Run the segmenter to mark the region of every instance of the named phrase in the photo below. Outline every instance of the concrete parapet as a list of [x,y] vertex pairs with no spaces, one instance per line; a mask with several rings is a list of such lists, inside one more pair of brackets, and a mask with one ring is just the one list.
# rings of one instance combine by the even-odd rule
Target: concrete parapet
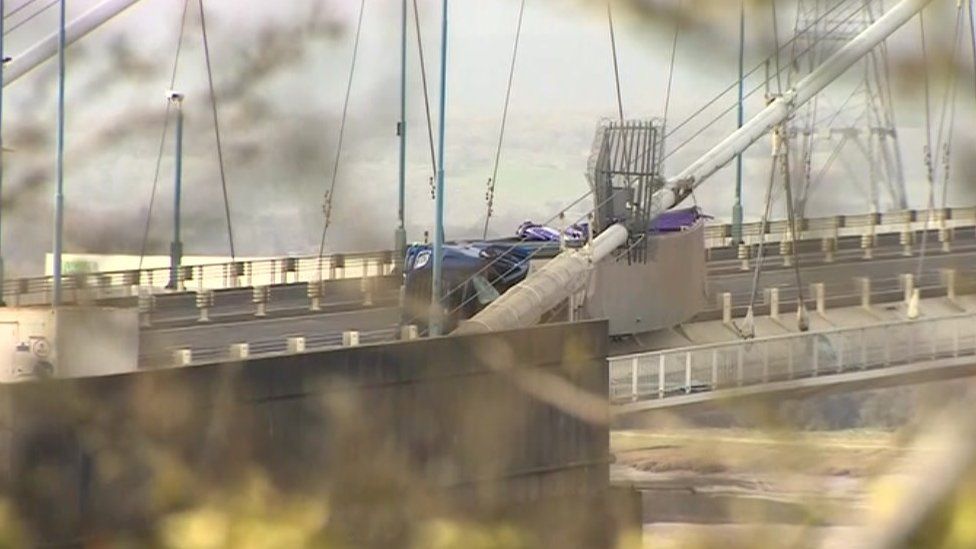
[[352,347],[360,345],[360,331],[344,331],[342,338],[342,345],[345,347]]
[[229,348],[229,358],[232,360],[241,360],[249,358],[249,345],[246,343],[237,343],[235,344],[231,344]]
[[306,352],[306,338],[304,337],[297,336],[287,338],[287,352],[290,354],[298,354]]

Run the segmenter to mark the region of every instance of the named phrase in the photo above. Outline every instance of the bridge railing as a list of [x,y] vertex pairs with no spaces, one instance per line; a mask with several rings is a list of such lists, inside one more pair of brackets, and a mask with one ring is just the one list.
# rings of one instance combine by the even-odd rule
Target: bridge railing
[[[395,267],[392,252],[366,252],[321,256],[289,257],[184,266],[178,272],[178,290],[216,290],[254,286],[269,286],[277,284],[386,276],[392,274]],[[157,293],[165,290],[170,283],[170,269],[166,267],[107,272],[66,274],[61,277],[65,300],[70,303],[89,298],[101,299],[116,297],[129,297],[139,291]],[[29,305],[49,302],[53,286],[53,276],[7,280],[3,284],[3,295],[6,302],[13,305]]]
[[[182,346],[154,351],[139,355],[139,368],[181,367],[248,359],[257,359],[277,356],[298,354],[340,348],[349,346],[344,340],[344,332],[316,332],[299,334],[302,341],[302,349],[298,351],[289,349],[289,337],[263,338],[244,340],[231,346],[200,345]],[[358,332],[355,345],[363,345],[388,342],[402,337],[398,326]],[[245,346],[244,356],[236,355],[239,351],[241,345]]]
[[[797,240],[854,236],[872,233],[876,234],[910,232],[924,230],[951,229],[976,226],[976,207],[934,209],[930,216],[928,210],[911,210],[870,214],[833,216],[818,218],[801,219],[796,238],[791,238],[789,227],[786,221],[780,220],[773,221],[767,224],[765,242],[778,242],[782,240]],[[729,224],[707,226],[705,235],[706,246],[710,248],[720,248],[732,245],[731,237],[732,229]],[[758,222],[744,223],[742,228],[743,240],[746,244],[758,244],[762,233],[762,224]]]
[[976,355],[976,314],[897,322],[812,333],[802,333],[609,358],[610,396],[614,402],[630,402],[794,379],[905,365],[944,358]]

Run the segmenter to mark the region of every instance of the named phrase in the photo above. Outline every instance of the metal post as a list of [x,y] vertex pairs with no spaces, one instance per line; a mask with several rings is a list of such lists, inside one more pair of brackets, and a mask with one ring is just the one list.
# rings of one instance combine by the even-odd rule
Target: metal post
[[819,347],[815,338],[812,338],[812,367],[813,365],[812,375],[815,377],[819,374]]
[[59,75],[58,92],[56,167],[56,186],[54,200],[54,229],[53,252],[53,286],[52,305],[56,307],[60,305],[62,300],[62,260],[64,199],[63,194],[63,171],[65,100],[65,47],[66,35],[65,31],[66,7],[66,0],[60,0],[60,11],[58,45]]
[[685,394],[691,394],[692,378],[692,356],[691,352],[687,352],[685,359]]
[[[3,162],[5,154],[3,151],[2,123],[3,117],[3,89],[5,74],[5,51],[4,47],[5,31],[4,22],[5,4],[4,0],[0,0],[0,205],[2,205]],[[0,212],[0,307],[6,306],[3,294],[4,268],[2,249],[2,212]]]
[[774,320],[779,320],[780,301],[779,288],[774,287],[769,289],[769,303],[770,311],[769,316]]
[[718,388],[718,353],[717,349],[712,351],[712,356],[711,387],[713,390]]
[[791,338],[788,343],[788,378],[793,380],[795,371],[794,362],[793,341]]
[[666,386],[666,356],[662,353],[659,357],[658,391],[659,398],[663,398],[665,396]]
[[405,188],[406,156],[406,82],[407,60],[407,0],[402,0],[401,39],[400,121],[398,126],[399,146],[398,215],[398,226],[395,232],[395,264],[398,270],[403,263],[406,245],[405,216]]
[[762,345],[763,354],[762,359],[763,357],[762,382],[766,384],[769,380],[769,345],[764,343]]
[[742,345],[737,345],[737,385],[742,387],[744,379],[744,349]]
[[632,393],[632,399],[636,401],[638,398],[638,377],[639,358],[635,356],[632,360],[632,371],[631,375]]
[[[740,15],[739,28],[740,32],[738,66],[738,99],[737,128],[742,128],[744,121],[744,78],[745,14],[744,0],[740,0]],[[742,196],[742,186],[743,164],[741,151],[736,157],[736,176],[735,199],[732,214],[732,243],[738,243],[742,241],[742,225],[743,219]]]
[[170,272],[170,279],[167,288],[175,290],[180,290],[179,271],[182,260],[183,249],[181,239],[181,209],[182,187],[182,161],[183,127],[184,118],[182,108],[183,95],[172,91],[169,94],[169,99],[175,108],[177,117],[176,128],[176,139],[175,160],[173,239],[171,243]]
[[430,335],[437,336],[442,334],[442,262],[444,235],[443,231],[445,159],[444,154],[446,106],[447,50],[448,28],[448,0],[443,0],[442,9],[440,85],[438,143],[438,164],[435,204],[435,229],[433,251],[433,264]]

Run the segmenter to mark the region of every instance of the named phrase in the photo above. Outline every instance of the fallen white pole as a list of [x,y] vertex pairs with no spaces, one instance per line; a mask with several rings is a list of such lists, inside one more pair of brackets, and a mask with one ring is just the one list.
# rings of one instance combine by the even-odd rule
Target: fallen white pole
[[[895,31],[907,22],[932,0],[902,0],[808,75],[739,129],[671,180],[652,197],[651,219],[679,204],[698,186],[755,142],[767,134]],[[587,279],[586,275],[593,266],[627,241],[628,231],[623,225],[618,224],[607,229],[594,239],[589,249],[566,251],[508,291],[471,319],[461,324],[456,333],[478,333],[520,328],[536,324],[544,314],[581,289]]]
[[[59,33],[55,31],[22,53],[13,57],[4,69],[4,87],[10,84],[51,58],[58,52]],[[72,44],[140,0],[107,0],[89,10],[67,25],[66,30],[66,45]]]
[[778,125],[785,121],[795,110],[803,105],[839,77],[856,62],[911,19],[932,0],[902,0],[862,32],[856,36],[783,95],[770,103],[766,108],[679,174],[669,179],[667,185],[655,194],[654,206],[663,209],[651,211],[653,217],[675,206],[690,195],[692,190],[702,184],[705,180],[734,159],[756,141],[767,135]]

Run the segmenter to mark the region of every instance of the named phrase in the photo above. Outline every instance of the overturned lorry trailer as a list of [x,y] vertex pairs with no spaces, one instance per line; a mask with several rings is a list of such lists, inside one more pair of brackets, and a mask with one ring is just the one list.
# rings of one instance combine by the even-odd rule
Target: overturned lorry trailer
[[[597,276],[595,267],[609,258],[619,257],[619,249],[629,244],[628,250],[634,246],[634,223],[642,219],[653,219],[684,201],[693,190],[755,142],[785,122],[796,109],[803,105],[924,8],[931,0],[902,0],[791,88],[787,90],[753,118],[679,174],[662,182],[650,195],[637,196],[649,186],[646,181],[633,180],[637,189],[631,217],[599,229],[599,234],[583,249],[566,251],[499,298],[470,320],[460,326],[456,333],[478,333],[529,326],[538,322],[546,312],[582,291],[591,276]],[[633,288],[634,294],[644,290],[642,284]],[[598,210],[603,202],[597,197]]]

